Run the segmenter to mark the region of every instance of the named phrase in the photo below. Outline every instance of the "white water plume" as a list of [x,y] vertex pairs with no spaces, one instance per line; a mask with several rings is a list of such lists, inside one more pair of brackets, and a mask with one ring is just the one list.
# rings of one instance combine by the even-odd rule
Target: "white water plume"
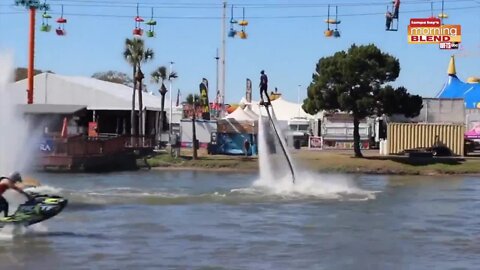
[[14,90],[8,87],[13,80],[13,55],[9,53],[0,53],[0,175],[6,175],[13,171],[22,171],[26,169],[29,161],[32,157],[32,148],[35,136],[28,132],[28,124],[19,109],[15,97]]
[[[299,170],[287,148],[285,148],[287,157],[283,152],[282,145],[286,146],[284,136],[281,130],[277,128],[280,141],[275,133],[273,126],[269,119],[264,117],[260,117],[259,122],[258,140],[259,142],[259,158],[260,178],[254,184],[254,188],[260,188],[265,192],[278,195],[287,196],[316,196],[324,198],[342,198],[346,197],[350,199],[371,199],[375,198],[374,192],[365,191],[357,187],[353,181],[346,176],[334,175],[323,175],[317,174],[304,170]],[[288,159],[291,161],[295,176],[295,183],[293,183],[290,168],[288,163]],[[278,126],[274,112],[271,110],[272,119],[276,126]]]

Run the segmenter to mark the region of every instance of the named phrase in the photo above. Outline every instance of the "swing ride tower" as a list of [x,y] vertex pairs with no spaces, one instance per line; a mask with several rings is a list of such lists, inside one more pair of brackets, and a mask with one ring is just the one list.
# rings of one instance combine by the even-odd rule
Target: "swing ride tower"
[[34,90],[34,60],[35,38],[35,23],[36,11],[37,9],[45,11],[49,9],[49,6],[45,3],[41,4],[39,0],[15,0],[15,5],[19,6],[23,6],[29,10],[29,47],[28,54],[29,58],[28,63],[28,69],[27,73],[28,75],[27,98],[27,104],[33,104]]

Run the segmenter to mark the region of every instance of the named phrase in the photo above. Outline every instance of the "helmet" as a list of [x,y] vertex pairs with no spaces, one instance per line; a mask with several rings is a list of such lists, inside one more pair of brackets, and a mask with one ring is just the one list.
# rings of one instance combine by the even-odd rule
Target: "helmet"
[[14,172],[10,174],[8,178],[12,181],[15,182],[22,182],[22,178],[19,172]]

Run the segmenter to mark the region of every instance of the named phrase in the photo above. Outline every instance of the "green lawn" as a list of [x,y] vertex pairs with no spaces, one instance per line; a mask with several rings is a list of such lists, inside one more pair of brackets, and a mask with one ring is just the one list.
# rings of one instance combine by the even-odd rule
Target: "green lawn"
[[[394,174],[422,175],[439,174],[473,174],[480,173],[480,158],[424,158],[410,159],[404,156],[393,156],[385,157],[377,155],[377,151],[365,151],[365,158],[354,158],[352,151],[313,151],[303,150],[293,152],[293,158],[299,168],[315,171],[322,172],[363,173]],[[252,171],[258,170],[258,159],[255,157],[231,156],[217,155],[212,156],[200,151],[198,160],[192,160],[190,152],[182,150],[182,156],[176,159],[167,154],[160,154],[148,160],[148,163],[153,167],[180,169],[182,168],[189,169]]]

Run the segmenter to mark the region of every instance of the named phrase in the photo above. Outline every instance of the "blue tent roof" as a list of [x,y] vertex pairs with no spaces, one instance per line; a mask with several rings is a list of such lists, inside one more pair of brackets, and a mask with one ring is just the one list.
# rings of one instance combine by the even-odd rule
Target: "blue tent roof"
[[480,83],[466,83],[462,81],[455,75],[449,75],[449,79],[440,92],[437,97],[440,98],[463,98],[465,102],[465,108],[470,109],[480,108]]

